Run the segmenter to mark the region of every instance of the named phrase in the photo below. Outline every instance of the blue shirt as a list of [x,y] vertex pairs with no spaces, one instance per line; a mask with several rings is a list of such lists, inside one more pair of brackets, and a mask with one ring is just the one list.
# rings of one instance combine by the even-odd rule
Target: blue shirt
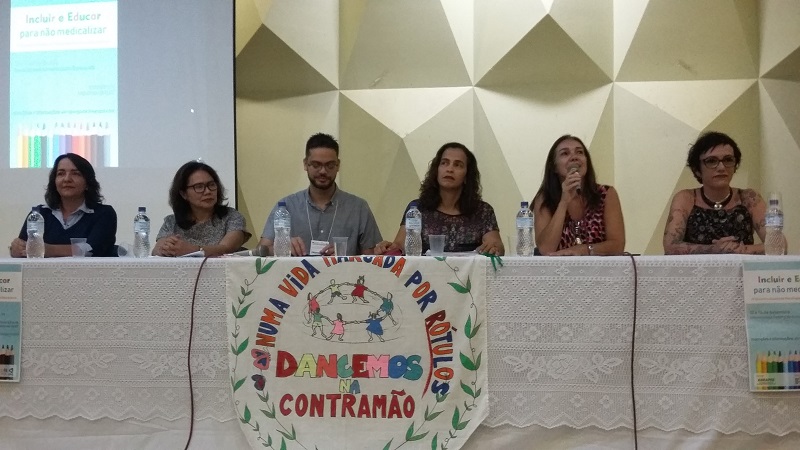
[[[92,248],[91,256],[102,257],[117,256],[114,252],[114,246],[116,241],[117,217],[115,210],[110,205],[96,204],[86,208],[82,211],[82,215],[73,223],[72,216],[67,222],[67,226],[62,222],[63,218],[59,210],[57,213],[46,206],[40,205],[39,210],[45,220],[44,243],[55,245],[71,245],[70,238],[86,238],[88,243]],[[27,241],[27,224],[23,223],[19,236],[20,239]]]

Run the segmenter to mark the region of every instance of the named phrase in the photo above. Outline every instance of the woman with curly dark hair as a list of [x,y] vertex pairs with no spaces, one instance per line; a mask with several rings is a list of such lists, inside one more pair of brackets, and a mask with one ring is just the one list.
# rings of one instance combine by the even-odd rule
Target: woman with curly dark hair
[[[416,201],[422,214],[422,244],[424,253],[430,246],[428,235],[445,235],[445,252],[457,252],[476,251],[504,255],[504,249],[493,208],[481,198],[480,174],[474,154],[461,143],[452,142],[443,145],[437,152],[420,187],[420,197]],[[405,213],[394,242],[383,241],[375,247],[375,254],[381,254],[393,251],[403,251],[405,239]]]
[[[109,205],[102,204],[103,198],[100,192],[100,186],[91,163],[79,155],[72,153],[67,153],[57,157],[50,173],[45,195],[46,206],[40,204],[39,209],[45,221],[45,229],[43,238],[45,243],[45,257],[72,256],[71,238],[86,238],[89,247],[87,255],[97,257],[116,256],[114,244],[116,239],[117,217],[115,210]],[[25,247],[28,235],[26,224],[23,225],[18,237],[12,241],[10,252],[12,257],[25,257]]]
[[578,137],[564,134],[554,142],[547,156],[542,183],[532,202],[537,245],[540,252],[545,255],[569,256],[602,255],[614,255],[623,253],[625,245],[625,232],[620,200],[613,186],[597,184],[588,149]]
[[206,256],[217,256],[236,251],[251,235],[246,229],[244,217],[237,211],[225,205],[225,190],[216,171],[208,165],[199,161],[190,161],[177,170],[169,194],[169,202],[174,214],[167,216],[157,236],[153,254],[159,256],[180,256],[202,250]]

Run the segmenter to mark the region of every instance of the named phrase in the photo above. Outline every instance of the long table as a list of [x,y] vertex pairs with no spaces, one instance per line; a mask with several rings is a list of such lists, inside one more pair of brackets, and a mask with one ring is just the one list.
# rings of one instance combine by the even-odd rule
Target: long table
[[[644,448],[800,448],[800,400],[795,393],[749,393],[742,284],[742,262],[766,257],[676,257],[504,258],[504,266],[495,272],[489,264],[487,271],[490,416],[468,442],[467,448],[629,448],[633,446],[631,387],[631,340],[633,335],[634,279],[636,283],[636,342],[633,362],[639,443]],[[23,264],[23,330],[21,383],[0,385],[0,448],[182,448],[188,432],[189,402],[186,361],[193,287],[201,261],[197,259],[118,259],[0,260]],[[225,306],[225,258],[206,261],[196,294],[192,362],[195,398],[195,431],[192,448],[247,448],[232,402],[227,353]]]

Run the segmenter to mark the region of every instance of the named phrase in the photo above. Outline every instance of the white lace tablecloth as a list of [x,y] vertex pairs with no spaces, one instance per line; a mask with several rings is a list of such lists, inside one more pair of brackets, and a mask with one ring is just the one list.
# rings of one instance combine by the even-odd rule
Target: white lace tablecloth
[[[630,354],[632,333],[634,269],[628,257],[594,258],[506,259],[504,269],[488,276],[490,416],[485,425],[597,427],[607,429],[633,426],[630,391]],[[792,393],[751,393],[748,389],[748,364],[742,283],[742,260],[753,257],[692,256],[688,257],[637,257],[638,285],[636,348],[634,367],[638,427],[674,430],[785,434],[800,431],[800,396]]]
[[[62,259],[24,262],[23,342],[21,384],[0,383],[0,417],[123,420],[178,420],[190,416],[186,356],[192,290],[200,259]],[[629,386],[631,325],[633,317],[633,268],[629,258],[504,258],[505,266],[499,272],[487,271],[490,415],[485,426],[601,428],[605,430],[632,426]],[[639,288],[635,369],[639,428],[674,430],[785,434],[800,430],[800,398],[793,394],[748,392],[740,257],[638,257]],[[197,294],[192,362],[197,418],[222,422],[236,420],[228,374],[225,319],[225,260],[207,261]]]
[[[101,418],[149,420],[153,418],[176,419],[189,416],[189,395],[186,363],[192,291],[201,259],[62,259],[23,262],[23,319],[21,383],[0,383],[0,416],[45,418],[49,417],[97,419]],[[196,418],[235,419],[231,401],[226,348],[225,299],[225,272],[223,260],[208,260],[203,271],[196,298],[192,360]]]

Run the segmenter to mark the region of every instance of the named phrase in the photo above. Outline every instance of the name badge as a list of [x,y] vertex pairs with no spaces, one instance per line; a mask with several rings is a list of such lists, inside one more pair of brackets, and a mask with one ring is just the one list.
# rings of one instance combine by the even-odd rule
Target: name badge
[[322,250],[330,243],[328,241],[316,240],[312,240],[309,251],[309,255],[321,255]]

